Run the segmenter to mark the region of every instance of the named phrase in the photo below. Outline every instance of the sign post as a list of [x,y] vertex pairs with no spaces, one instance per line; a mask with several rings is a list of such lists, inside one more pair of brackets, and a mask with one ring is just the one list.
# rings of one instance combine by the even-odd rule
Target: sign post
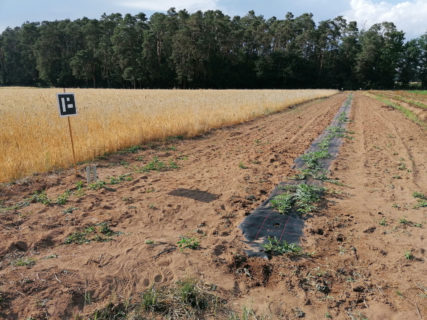
[[74,145],[72,130],[71,126],[70,117],[77,114],[77,110],[75,100],[74,94],[72,93],[65,93],[65,87],[63,93],[61,94],[57,94],[58,99],[58,103],[60,115],[62,117],[67,117],[70,137],[72,149],[73,158],[75,171],[75,175],[78,176],[76,161]]

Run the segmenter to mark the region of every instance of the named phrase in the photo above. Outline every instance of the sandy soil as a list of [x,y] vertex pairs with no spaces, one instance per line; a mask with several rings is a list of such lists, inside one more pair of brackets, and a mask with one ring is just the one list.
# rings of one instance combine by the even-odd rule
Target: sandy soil
[[[10,207],[28,198],[38,190],[45,190],[48,197],[53,200],[70,188],[71,194],[66,205],[34,203],[19,209],[0,212],[0,319],[66,319],[78,315],[87,316],[108,303],[137,298],[139,293],[153,286],[171,285],[178,280],[190,277],[216,286],[216,294],[227,301],[227,307],[239,312],[245,307],[268,319],[326,319],[420,319],[427,314],[426,296],[427,292],[424,243],[427,208],[412,208],[417,202],[412,195],[415,191],[427,193],[427,134],[420,127],[406,119],[398,112],[360,94],[355,95],[349,128],[354,139],[345,141],[339,156],[332,165],[332,176],[342,182],[344,186],[328,185],[331,191],[323,208],[307,221],[301,245],[306,252],[315,252],[311,257],[276,256],[271,259],[245,258],[243,238],[238,226],[248,214],[263,201],[279,182],[293,174],[292,163],[328,125],[348,95],[339,94],[329,98],[309,103],[244,124],[214,131],[199,138],[154,143],[137,153],[117,154],[96,162],[100,179],[109,182],[111,177],[131,173],[132,178],[97,190],[83,188],[78,192],[72,170],[29,178],[18,183],[0,187],[2,207]],[[97,233],[98,237],[111,239],[105,242],[96,241],[92,232],[90,244],[64,244],[68,236],[93,225],[99,230],[101,222],[120,234]],[[135,168],[145,165],[156,158],[172,168],[164,171],[135,172]],[[181,236],[199,238],[200,250],[180,250],[176,245]],[[409,251],[411,259],[404,258]]]

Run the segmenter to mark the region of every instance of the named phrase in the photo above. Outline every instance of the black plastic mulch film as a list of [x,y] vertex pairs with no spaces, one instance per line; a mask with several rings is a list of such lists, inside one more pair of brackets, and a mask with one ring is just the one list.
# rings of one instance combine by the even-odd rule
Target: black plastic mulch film
[[[268,238],[275,238],[281,242],[284,240],[288,243],[293,243],[298,244],[301,237],[305,219],[309,219],[310,215],[302,216],[296,212],[291,212],[288,214],[281,214],[272,207],[271,200],[276,196],[284,193],[284,186],[295,185],[295,181],[287,181],[279,184],[270,195],[269,198],[250,214],[239,226],[242,231],[247,243],[250,248],[245,252],[250,256],[256,256],[267,257],[262,245],[266,243]],[[343,113],[348,116],[351,107],[352,95],[350,94],[334,118],[329,127],[314,141],[306,153],[320,150],[319,145],[322,141],[329,133],[328,128],[334,127],[339,127],[344,130],[347,123],[339,120]],[[326,171],[329,167],[333,159],[337,156],[343,137],[338,136],[331,139],[327,150],[330,156],[324,159],[319,159],[319,167]],[[294,169],[305,169],[305,163],[300,156],[295,161]],[[319,186],[322,182],[317,180],[305,179],[298,182]]]

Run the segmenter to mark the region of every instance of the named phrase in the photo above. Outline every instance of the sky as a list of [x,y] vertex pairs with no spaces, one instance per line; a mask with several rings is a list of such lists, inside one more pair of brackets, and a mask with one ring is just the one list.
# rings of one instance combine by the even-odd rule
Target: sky
[[186,9],[190,12],[201,10],[213,10],[218,9],[230,16],[238,15],[243,16],[250,10],[254,10],[257,15],[263,15],[266,19],[274,16],[280,19],[284,19],[286,12],[291,12],[296,16],[306,12],[313,13],[316,22],[341,15],[350,20],[356,20],[360,28],[369,28],[372,24],[385,21],[391,21],[395,23],[398,29],[405,31],[407,39],[415,38],[427,32],[427,0],[297,0],[182,0],[178,1],[174,0],[0,0],[0,33],[6,28],[18,26],[27,21],[59,20],[64,19],[76,19],[85,17],[98,19],[104,13],[128,13],[135,14],[144,11],[148,16],[155,12],[166,12],[169,8]]

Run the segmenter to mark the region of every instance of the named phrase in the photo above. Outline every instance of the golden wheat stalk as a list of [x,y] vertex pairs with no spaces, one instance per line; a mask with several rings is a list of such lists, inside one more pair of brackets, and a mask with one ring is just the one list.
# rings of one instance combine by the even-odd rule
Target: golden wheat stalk
[[[104,89],[74,89],[69,91],[75,94],[79,114],[71,119],[75,141],[77,162],[92,159],[107,152],[114,152],[120,149],[152,140],[165,138],[169,136],[181,135],[189,137],[226,125],[231,125],[250,120],[264,114],[278,111],[299,103],[316,98],[329,96],[337,92],[336,90],[126,90]],[[45,172],[53,169],[69,167],[72,163],[72,156],[66,118],[59,117],[56,95],[61,89],[15,88],[0,88],[0,182],[14,180],[38,172]]]

